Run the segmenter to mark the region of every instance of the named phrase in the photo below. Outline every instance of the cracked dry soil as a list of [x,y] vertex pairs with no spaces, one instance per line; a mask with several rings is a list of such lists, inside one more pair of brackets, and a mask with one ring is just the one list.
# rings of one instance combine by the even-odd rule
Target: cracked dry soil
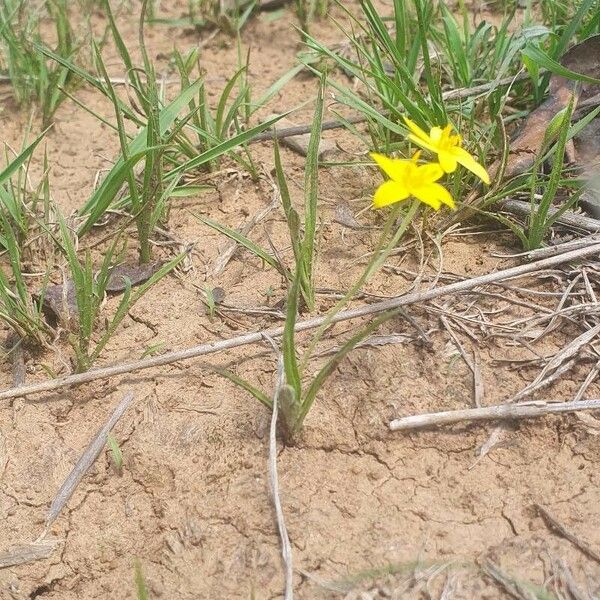
[[[473,405],[472,375],[450,344],[434,312],[416,308],[410,312],[430,336],[430,347],[417,341],[355,350],[322,390],[296,446],[280,447],[278,458],[282,502],[294,553],[297,599],[359,598],[358,592],[371,590],[370,598],[439,598],[449,580],[455,586],[453,598],[504,598],[507,593],[482,574],[478,566],[488,559],[519,580],[541,585],[551,577],[553,560],[564,558],[580,588],[597,595],[600,583],[600,566],[568,542],[550,531],[533,506],[537,502],[593,547],[600,549],[599,438],[572,415],[508,425],[501,444],[479,461],[476,454],[494,429],[492,425],[392,435],[386,425],[395,416]],[[136,598],[132,563],[139,558],[152,599],[281,598],[282,585],[280,549],[266,477],[268,415],[264,408],[196,360],[0,406],[0,550],[36,539],[43,527],[45,514],[57,490],[89,441],[122,395],[132,389],[137,399],[113,431],[125,456],[122,474],[115,472],[107,452],[102,453],[51,530],[60,543],[48,559],[0,570],[1,600]],[[179,278],[167,278],[143,298],[109,344],[99,364],[113,364],[139,356],[147,347],[161,342],[163,350],[179,349],[271,325],[270,317],[230,312],[211,320],[205,313],[197,286],[222,286],[229,306],[273,305],[286,295],[280,279],[246,252],[238,252],[220,276],[210,277],[210,267],[225,241],[192,218],[193,210],[235,227],[272,201],[272,187],[264,180],[254,183],[226,160],[222,170],[210,177],[216,189],[173,204],[169,229],[180,240],[196,242],[192,271]],[[360,271],[360,258],[372,248],[380,224],[370,212],[358,217],[364,229],[348,229],[334,221],[336,206],[347,203],[355,215],[367,205],[376,179],[368,169],[334,167],[321,172],[322,222],[318,279],[324,288],[345,289]],[[119,146],[112,132],[68,100],[62,105],[47,139],[53,195],[62,210],[69,214],[89,196],[98,169],[106,169]],[[290,32],[290,12],[277,20],[255,19],[243,30],[243,44],[252,48],[250,75],[257,95],[293,64],[300,44]],[[480,343],[485,405],[502,402],[538,375],[536,366],[511,369],[497,359],[522,358],[524,351],[502,339]],[[454,238],[444,244],[443,272],[471,276],[513,264],[491,254],[514,250],[513,240],[495,235]],[[276,361],[264,348],[253,347],[209,358],[214,364],[227,364],[268,391],[272,386]],[[231,38],[219,32],[204,48],[201,60],[211,86],[219,90],[236,68],[236,50]],[[201,42],[207,34],[157,26],[147,30],[148,46],[164,71],[173,44],[183,50]],[[64,373],[68,348],[58,345],[56,353],[26,354],[27,382],[45,379],[42,362]],[[301,74],[267,110],[284,111],[315,92],[315,80]],[[266,245],[268,238],[287,256],[284,216],[276,210],[252,235]],[[4,140],[18,147],[28,116],[7,103],[0,113]],[[411,278],[386,271],[369,284],[369,293],[383,295],[400,294],[411,286]],[[544,392],[555,398],[570,398],[588,371],[579,367]],[[536,347],[540,353],[552,353],[581,332],[567,324],[557,328]],[[294,153],[282,150],[296,202],[301,202],[302,162]],[[76,96],[102,114],[111,115],[111,108],[89,89],[80,88]],[[520,311],[520,306],[488,298],[477,300],[482,310]],[[325,138],[337,141],[343,152],[356,151],[356,142],[345,133],[327,132]],[[264,142],[253,147],[257,161],[272,169],[272,146]],[[341,38],[332,25],[316,23],[315,36],[334,43]],[[382,332],[415,335],[412,326],[400,319],[387,323]],[[122,35],[136,47],[135,19],[121,19]],[[410,251],[393,264],[409,270],[419,266]],[[105,51],[112,74],[122,76],[114,48]],[[11,364],[1,363],[1,388],[11,387]],[[416,585],[416,574],[439,564],[439,573]],[[336,325],[335,340],[342,339],[356,324]],[[310,106],[294,117],[299,122],[310,122]],[[176,1],[168,10],[177,17],[185,3]],[[588,397],[597,397],[600,386],[593,384]],[[540,290],[555,291],[551,282],[539,285]],[[110,299],[106,311],[114,310],[116,299]]]

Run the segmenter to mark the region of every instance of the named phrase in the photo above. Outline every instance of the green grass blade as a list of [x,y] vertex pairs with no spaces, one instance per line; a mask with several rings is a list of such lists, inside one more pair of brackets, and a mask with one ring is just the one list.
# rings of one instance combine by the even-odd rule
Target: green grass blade
[[299,403],[302,396],[302,388],[301,373],[299,369],[295,345],[295,328],[298,312],[298,308],[301,276],[300,271],[301,264],[297,262],[296,269],[296,273],[288,293],[286,312],[286,317],[282,342],[282,350],[285,378],[285,382],[293,391],[294,398],[291,399],[291,404]]
[[275,258],[238,231],[234,229],[230,228],[211,219],[195,213],[191,213],[194,217],[204,224],[235,241],[244,247],[266,263],[273,267],[287,279],[291,278],[289,271]]
[[328,377],[332,374],[339,364],[355,346],[379,328],[381,324],[403,312],[403,308],[398,308],[384,313],[362,328],[358,332],[342,345],[342,346],[330,360],[322,367],[309,386],[303,399],[296,428],[301,427],[303,421],[310,410],[315,400],[317,393]]
[[316,101],[305,165],[304,191],[305,191],[304,239],[301,245],[302,269],[306,277],[302,280],[304,285],[302,291],[311,309],[314,305],[313,274],[315,243],[318,209],[318,160],[321,137],[321,131],[324,103],[325,76],[321,77],[318,97]]
[[263,392],[251,384],[245,379],[226,369],[213,366],[209,368],[213,371],[229,380],[236,385],[248,392],[268,409],[272,409],[272,400]]
[[92,195],[86,206],[91,208],[84,212],[82,211],[83,214],[89,213],[88,218],[78,231],[78,235],[82,235],[90,230],[110,206],[119,191],[133,168],[148,152],[153,150],[151,147],[144,150],[133,154],[125,161],[119,160],[107,175],[98,188]]
[[0,185],[10,178],[30,157],[37,146],[49,129],[46,129],[39,135],[37,139],[24,150],[13,160],[10,163],[4,170],[0,172]]
[[534,46],[529,46],[521,50],[521,53],[528,57],[531,60],[536,62],[538,66],[567,79],[589,83],[597,85],[600,84],[600,80],[571,70],[564,67],[554,60],[538,47]]
[[254,127],[242,132],[204,152],[198,156],[185,162],[167,173],[166,178],[177,176],[184,172],[197,168],[225,154],[236,147],[242,145],[246,142],[250,141],[255,135],[270,128],[271,126],[289,113],[283,113],[264,122]]
[[592,8],[596,6],[597,13],[600,14],[600,8],[598,5],[598,0],[583,0],[577,10],[564,29],[558,41],[552,50],[551,58],[557,60],[563,55],[570,42],[575,36],[582,22]]

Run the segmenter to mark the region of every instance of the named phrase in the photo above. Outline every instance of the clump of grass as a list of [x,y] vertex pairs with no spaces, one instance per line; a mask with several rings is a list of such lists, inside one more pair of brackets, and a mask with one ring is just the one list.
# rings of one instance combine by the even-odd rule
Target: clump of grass
[[42,311],[43,295],[43,289],[40,297],[36,297],[32,294],[24,277],[23,272],[22,255],[18,238],[13,225],[6,217],[4,213],[0,211],[0,228],[2,232],[2,243],[5,249],[10,266],[9,270],[10,276],[5,275],[4,270],[0,270],[0,317],[4,323],[10,327],[21,340],[47,347],[51,331],[44,319]]
[[300,26],[303,32],[308,33],[311,21],[317,16],[321,17],[325,17],[329,6],[329,0],[295,0],[295,6]]
[[210,26],[215,26],[228,33],[238,33],[248,21],[250,17],[259,4],[259,0],[236,0],[231,6],[218,0],[188,0],[186,13],[180,18],[167,18],[156,15],[153,3],[149,6],[148,22],[152,24],[162,24],[174,27],[195,27],[199,29]]
[[[101,77],[97,78],[59,55],[45,48],[40,48],[44,54],[83,79],[109,99],[113,105],[116,123],[112,124],[96,113],[89,111],[114,129],[119,138],[122,153],[95,192],[78,212],[85,219],[78,231],[79,236],[87,233],[103,216],[110,207],[127,211],[135,222],[138,233],[140,262],[147,263],[151,258],[151,236],[157,223],[165,223],[171,198],[199,193],[202,187],[186,184],[184,179],[194,176],[194,171],[209,166],[222,156],[230,154],[252,172],[253,166],[248,154],[246,160],[236,153],[236,148],[245,144],[257,134],[273,125],[279,116],[252,127],[247,124],[253,112],[274,96],[290,77],[286,73],[256,104],[249,101],[249,89],[244,77],[246,66],[242,67],[223,92],[214,115],[210,112],[204,80],[200,77],[192,81],[191,73],[197,61],[197,54],[193,53],[183,57],[175,52],[175,61],[181,77],[181,93],[167,105],[160,91],[154,66],[147,53],[144,38],[144,24],[147,18],[149,4],[146,0],[142,6],[139,29],[139,43],[142,56],[142,66],[135,65],[118,28],[108,0],[103,0],[110,31],[126,71],[135,100],[135,111],[117,95],[98,48],[94,47],[95,60]],[[132,121],[138,128],[136,136],[129,136],[124,120]],[[238,92],[233,96],[233,90],[239,84]]]
[[[573,96],[569,105],[554,118],[547,130],[544,143],[530,173],[520,177],[521,182],[501,191],[491,199],[495,202],[500,202],[505,198],[521,191],[529,196],[530,212],[524,225],[500,214],[486,213],[510,228],[520,241],[525,250],[533,250],[542,246],[553,226],[564,213],[576,205],[585,188],[582,182],[569,175],[565,154],[567,143],[593,119],[600,113],[600,107],[596,108],[577,123],[571,125],[574,103]],[[544,172],[544,165],[551,160],[553,165],[548,176]],[[551,213],[550,210],[560,197],[559,209]]]
[[60,235],[60,243],[66,259],[76,304],[77,312],[74,329],[68,333],[68,340],[74,352],[76,371],[81,372],[88,370],[98,358],[122,321],[130,310],[143,295],[183,260],[183,254],[176,257],[164,265],[143,284],[132,291],[130,280],[125,279],[125,290],[113,317],[101,321],[100,317],[104,303],[119,240],[115,239],[104,255],[100,268],[95,271],[90,251],[86,251],[83,261],[79,258],[73,236],[63,218],[59,214]]
[[42,43],[40,32],[40,20],[47,15],[54,23],[56,44],[53,52],[65,59],[73,60],[79,51],[82,42],[78,40],[69,17],[67,0],[48,0],[39,8],[34,7],[26,0],[4,0],[0,5],[0,71],[5,71],[10,80],[16,102],[20,106],[28,106],[36,101],[40,106],[44,128],[51,123],[54,114],[65,97],[63,90],[70,84],[71,76],[70,70],[57,63],[50,63],[40,50]]
[[[42,179],[42,189],[33,194],[32,202],[27,202],[26,189],[28,166],[33,152],[42,139],[42,134],[11,161],[7,152],[7,166],[0,174],[0,244],[8,261],[8,276],[4,270],[0,270],[0,317],[23,342],[47,346],[52,331],[43,318],[42,309],[45,282],[39,295],[32,293],[24,275],[24,263],[33,228],[32,222],[37,219],[37,200],[45,193],[45,214],[48,215],[47,171]],[[44,282],[48,281],[49,270],[48,266]]]

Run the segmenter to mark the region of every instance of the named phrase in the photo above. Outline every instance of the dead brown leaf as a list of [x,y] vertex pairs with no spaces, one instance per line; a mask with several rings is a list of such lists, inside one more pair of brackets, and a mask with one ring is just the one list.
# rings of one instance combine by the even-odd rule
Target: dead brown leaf
[[[62,326],[68,327],[78,321],[78,310],[74,285],[72,279],[66,279],[64,284],[50,285],[46,288],[43,298],[43,309],[49,317],[59,322]],[[164,263],[159,261],[143,265],[124,263],[113,268],[110,273],[106,291],[113,294],[120,293],[126,289],[126,283],[128,279],[132,287],[142,284],[158,271]]]

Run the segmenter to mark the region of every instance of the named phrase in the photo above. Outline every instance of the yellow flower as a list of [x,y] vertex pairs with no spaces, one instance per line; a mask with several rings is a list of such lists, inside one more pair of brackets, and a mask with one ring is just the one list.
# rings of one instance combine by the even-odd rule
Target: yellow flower
[[424,131],[415,123],[408,118],[404,117],[406,123],[411,132],[408,137],[413,142],[421,147],[437,154],[441,168],[447,173],[451,173],[455,171],[459,163],[480,178],[486,184],[490,185],[490,179],[488,174],[484,167],[479,164],[468,152],[461,147],[462,139],[460,135],[451,135],[452,125],[448,124],[445,128],[435,127],[431,128],[429,135]]
[[417,162],[420,152],[417,152],[411,160],[391,159],[383,155],[373,153],[369,154],[390,179],[379,186],[374,195],[374,207],[379,208],[405,200],[412,196],[438,211],[442,203],[454,208],[454,200],[448,191],[441,185],[435,182],[443,176],[444,172],[438,163],[432,163],[419,166]]

